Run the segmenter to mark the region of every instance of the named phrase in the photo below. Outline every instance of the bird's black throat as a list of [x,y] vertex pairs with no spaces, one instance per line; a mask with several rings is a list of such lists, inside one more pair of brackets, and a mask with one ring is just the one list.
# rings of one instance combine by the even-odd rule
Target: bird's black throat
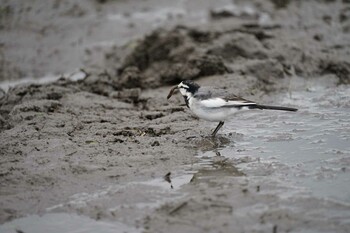
[[189,101],[187,96],[183,96],[187,107],[189,108]]

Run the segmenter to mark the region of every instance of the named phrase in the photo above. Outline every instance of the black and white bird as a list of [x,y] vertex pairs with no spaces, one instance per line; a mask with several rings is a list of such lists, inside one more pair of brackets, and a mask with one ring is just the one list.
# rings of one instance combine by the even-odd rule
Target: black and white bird
[[273,110],[292,111],[294,112],[298,110],[295,108],[276,106],[262,105],[242,98],[233,94],[228,93],[224,90],[211,87],[201,87],[196,83],[190,80],[186,80],[171,89],[167,97],[168,100],[173,94],[177,90],[179,90],[183,97],[187,106],[194,114],[200,118],[205,120],[219,123],[213,132],[211,137],[214,137],[220,128],[224,125],[224,121],[228,119],[237,112],[241,110],[250,109],[264,109]]

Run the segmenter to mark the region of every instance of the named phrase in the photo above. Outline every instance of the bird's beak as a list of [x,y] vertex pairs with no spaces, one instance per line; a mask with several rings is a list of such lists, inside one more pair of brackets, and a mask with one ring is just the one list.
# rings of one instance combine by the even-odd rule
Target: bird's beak
[[173,95],[176,90],[178,90],[178,86],[174,86],[170,91],[167,97],[168,100],[172,95]]

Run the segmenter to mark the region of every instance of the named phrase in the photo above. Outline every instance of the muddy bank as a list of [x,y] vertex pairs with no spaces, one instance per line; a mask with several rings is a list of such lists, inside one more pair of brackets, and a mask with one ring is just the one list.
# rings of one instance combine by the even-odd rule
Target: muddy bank
[[[143,12],[141,21],[133,10],[134,2],[94,1],[102,11],[122,4],[126,13],[122,15],[128,23],[137,22],[137,26],[117,27],[116,31],[146,33],[136,40],[129,33],[128,42],[121,45],[106,35],[114,43],[87,47],[82,60],[78,59],[83,77],[73,82],[66,74],[55,82],[44,84],[25,84],[11,88],[0,96],[0,183],[0,221],[4,227],[14,219],[30,215],[61,214],[62,219],[68,219],[63,213],[73,213],[100,221],[119,222],[115,227],[132,232],[187,232],[231,232],[235,230],[253,232],[303,232],[308,230],[316,232],[347,232],[350,226],[347,220],[350,212],[346,189],[341,191],[346,196],[341,199],[322,198],[306,190],[307,186],[290,180],[290,175],[307,177],[313,167],[302,167],[309,161],[293,164],[283,161],[284,150],[273,151],[284,141],[287,150],[309,156],[307,149],[311,145],[324,145],[324,138],[299,133],[311,128],[314,135],[339,135],[335,143],[322,147],[322,156],[312,158],[318,160],[329,154],[336,155],[338,160],[329,162],[326,167],[320,166],[318,175],[328,177],[348,177],[349,153],[345,146],[349,139],[347,135],[349,110],[347,86],[350,79],[348,17],[349,4],[345,1],[253,1],[248,4],[244,2],[219,1],[215,3],[206,3],[197,7],[186,1],[181,5],[160,5],[158,9],[182,9],[179,17],[167,16],[166,24],[173,27],[151,29],[148,19],[152,16]],[[236,118],[242,121],[226,125],[216,140],[206,137],[216,125],[194,118],[184,104],[181,96],[174,96],[169,103],[166,99],[170,86],[186,78],[196,80],[202,85],[216,85],[255,101],[292,106],[302,109],[298,116],[258,113]],[[205,11],[205,20],[193,27],[192,13]],[[304,122],[304,117],[323,126],[330,118],[336,126],[326,125],[325,131]],[[76,6],[70,13],[79,18],[84,16]],[[328,95],[307,95],[320,90]],[[146,6],[152,9],[154,1],[145,1]],[[146,26],[140,30],[142,19]],[[62,43],[66,51],[71,48]],[[109,23],[101,32],[111,27]],[[59,15],[69,22],[67,16]],[[85,33],[84,28],[76,33]],[[339,111],[331,110],[336,105]],[[302,145],[306,150],[297,150]],[[56,56],[49,63],[55,63]],[[49,71],[56,72],[49,65]],[[315,89],[316,84],[323,88]],[[304,146],[303,141],[311,142]]]

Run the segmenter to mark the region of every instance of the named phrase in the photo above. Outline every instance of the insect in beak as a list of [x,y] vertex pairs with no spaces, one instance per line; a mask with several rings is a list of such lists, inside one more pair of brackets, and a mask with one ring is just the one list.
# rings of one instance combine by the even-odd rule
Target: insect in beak
[[168,100],[173,94],[174,94],[177,89],[178,91],[178,86],[174,86],[170,91],[167,97]]

